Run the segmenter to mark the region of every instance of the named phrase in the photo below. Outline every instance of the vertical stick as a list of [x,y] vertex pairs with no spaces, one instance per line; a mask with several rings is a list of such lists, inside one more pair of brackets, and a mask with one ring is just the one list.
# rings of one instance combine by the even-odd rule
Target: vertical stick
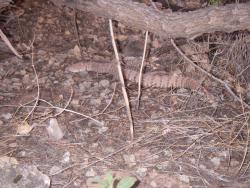
[[143,75],[142,71],[143,71],[144,64],[146,53],[147,44],[148,36],[148,32],[147,30],[145,36],[145,40],[143,54],[140,70],[138,84],[138,89],[137,104],[137,108],[139,108],[140,103],[141,89],[142,75]]
[[125,83],[121,67],[121,65],[117,48],[114,36],[113,28],[112,24],[112,20],[110,18],[109,20],[109,25],[110,31],[112,42],[113,48],[115,53],[115,57],[117,62],[117,66],[120,82],[122,86],[122,90],[125,103],[128,115],[128,116],[130,123],[130,130],[131,138],[133,141],[134,137],[134,128],[132,115],[128,98],[127,92],[125,87]]

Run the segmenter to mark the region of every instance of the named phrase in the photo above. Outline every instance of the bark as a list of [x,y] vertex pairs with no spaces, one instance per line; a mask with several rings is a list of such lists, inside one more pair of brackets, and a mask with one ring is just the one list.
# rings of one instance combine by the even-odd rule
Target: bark
[[0,0],[0,9],[4,8],[10,4],[11,2],[11,0]]
[[181,13],[168,13],[163,11],[159,11],[140,3],[136,3],[129,0],[58,0],[50,0],[57,5],[61,5],[78,9],[78,10],[90,12],[98,16],[105,17],[118,21],[128,26],[143,30],[146,30],[164,37],[173,38],[183,37],[186,38],[192,38],[200,35],[204,33],[211,33],[217,31],[230,32],[247,29],[250,30],[250,3],[240,4],[231,4],[226,6],[216,7],[215,6],[189,12]]

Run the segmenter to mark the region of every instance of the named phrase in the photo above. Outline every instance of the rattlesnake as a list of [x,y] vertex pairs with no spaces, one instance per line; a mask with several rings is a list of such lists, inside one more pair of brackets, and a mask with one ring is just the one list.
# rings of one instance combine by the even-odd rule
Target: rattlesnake
[[[193,91],[198,91],[198,90],[205,94],[208,98],[209,100],[213,100],[213,96],[203,87],[201,87],[200,83],[197,81],[189,77],[175,74],[167,75],[162,72],[148,72],[143,74],[142,81],[142,85],[146,87],[172,88],[185,88],[189,89]],[[116,78],[118,78],[117,66],[113,63],[90,62],[89,62],[85,62],[87,63],[77,63],[67,67],[67,70],[71,72],[92,71],[90,72],[105,73],[111,74]],[[123,70],[123,74],[126,80],[128,80],[133,82],[138,83],[139,77],[139,73],[136,71],[129,69],[124,68]]]

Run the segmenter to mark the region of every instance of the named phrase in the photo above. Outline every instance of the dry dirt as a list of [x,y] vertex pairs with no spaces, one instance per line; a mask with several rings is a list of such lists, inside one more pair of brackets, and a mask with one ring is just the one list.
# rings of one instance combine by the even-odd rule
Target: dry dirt
[[[84,72],[74,73],[68,71],[67,67],[75,63],[87,61],[113,61],[114,55],[108,24],[108,20],[83,12],[77,12],[76,19],[74,10],[55,7],[52,3],[45,1],[27,1],[9,9],[8,20],[2,28],[16,49],[23,55],[23,59],[18,59],[9,51],[0,51],[0,156],[8,156],[15,157],[19,163],[34,165],[51,179],[51,188],[68,187],[97,187],[92,183],[93,179],[111,172],[118,177],[131,176],[138,178],[138,187],[250,187],[249,172],[250,157],[248,153],[249,143],[249,111],[238,102],[234,101],[225,88],[214,81],[205,77],[181,58],[167,40],[151,35],[150,52],[148,59],[149,63],[149,72],[156,69],[170,72],[183,73],[197,80],[204,80],[203,84],[216,98],[218,102],[211,102],[201,93],[184,89],[175,89],[143,88],[139,108],[137,108],[137,85],[128,81],[127,86],[134,122],[134,139],[131,143],[129,122],[120,84],[110,75]],[[114,28],[120,51],[124,58],[128,56],[141,57],[144,41],[144,33],[126,27],[120,23],[114,22]],[[217,66],[215,73],[223,79],[229,79],[236,92],[240,91],[247,103],[247,91],[248,80],[241,81],[243,86],[237,89],[235,85],[235,78],[229,66],[224,66],[224,61],[218,59],[213,65]],[[63,138],[59,135],[51,135],[48,129],[51,124],[51,119],[57,122],[63,133]],[[202,64],[205,69],[209,69],[212,61],[209,56],[209,62]]]

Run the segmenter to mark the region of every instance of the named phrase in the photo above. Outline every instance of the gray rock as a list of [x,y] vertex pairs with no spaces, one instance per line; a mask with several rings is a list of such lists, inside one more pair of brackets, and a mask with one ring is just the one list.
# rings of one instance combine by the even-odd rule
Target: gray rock
[[53,118],[51,118],[49,124],[46,128],[49,136],[52,140],[59,140],[63,138],[64,134],[61,128],[58,123],[57,119]]
[[70,152],[68,151],[63,154],[61,162],[64,164],[66,164],[70,162]]
[[50,186],[50,181],[49,177],[39,171],[35,166],[21,165],[20,165],[12,159],[8,157],[8,159],[0,158],[0,185],[4,187],[5,188],[49,188]]

